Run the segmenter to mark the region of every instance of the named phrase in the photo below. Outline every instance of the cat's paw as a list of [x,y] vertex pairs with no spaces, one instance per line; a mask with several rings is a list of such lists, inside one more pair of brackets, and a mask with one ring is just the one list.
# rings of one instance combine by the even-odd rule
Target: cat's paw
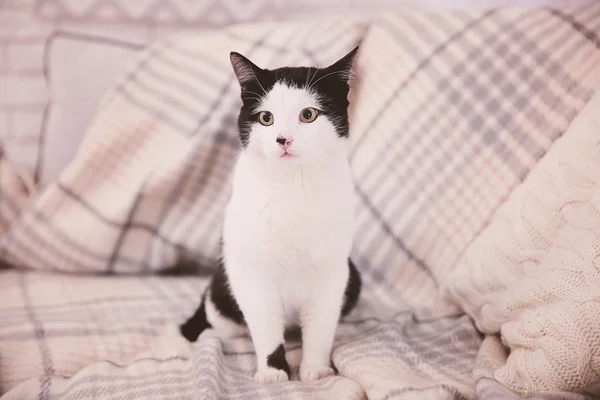
[[300,379],[303,381],[313,381],[321,379],[335,374],[335,371],[330,366],[326,365],[300,365]]
[[254,377],[256,383],[262,384],[265,383],[274,383],[285,382],[289,380],[289,378],[286,372],[282,370],[269,367],[265,369],[257,372]]

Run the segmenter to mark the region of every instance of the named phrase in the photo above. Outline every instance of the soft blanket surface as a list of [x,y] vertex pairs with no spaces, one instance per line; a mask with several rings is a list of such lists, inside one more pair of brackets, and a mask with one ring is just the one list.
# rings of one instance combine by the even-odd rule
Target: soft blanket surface
[[[493,374],[506,360],[505,350],[494,335],[484,339],[460,308],[442,297],[438,287],[499,207],[589,101],[599,83],[600,4],[595,2],[555,9],[512,9],[434,14],[388,14],[367,28],[348,19],[238,27],[201,35],[170,37],[152,46],[105,97],[75,159],[56,182],[37,195],[5,157],[0,159],[0,258],[18,267],[0,272],[0,390],[4,399],[282,399],[507,399],[519,397],[499,384]],[[258,385],[253,382],[254,355],[248,338],[223,343],[206,332],[194,346],[186,343],[175,329],[197,305],[207,277],[152,275],[184,258],[209,266],[217,256],[222,211],[229,193],[228,174],[238,147],[234,124],[241,100],[228,60],[229,50],[237,50],[265,68],[296,64],[324,66],[361,42],[352,102],[352,162],[357,184],[357,229],[353,257],[364,278],[364,290],[357,309],[340,324],[332,357],[340,375],[311,383],[293,381],[278,385]],[[291,367],[297,369],[300,353],[299,342],[287,345]],[[554,392],[537,398],[584,399],[585,395]]]

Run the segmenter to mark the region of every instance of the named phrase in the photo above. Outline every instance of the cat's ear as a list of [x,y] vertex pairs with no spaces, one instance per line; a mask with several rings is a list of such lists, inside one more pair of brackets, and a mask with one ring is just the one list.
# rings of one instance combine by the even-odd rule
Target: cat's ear
[[257,66],[244,56],[236,52],[230,52],[230,59],[233,69],[235,75],[238,81],[242,87],[253,81],[258,79],[258,77],[263,70]]
[[359,46],[357,46],[343,57],[328,67],[326,68],[326,72],[334,74],[335,77],[342,80],[347,83],[350,80],[352,73],[355,60],[358,53]]

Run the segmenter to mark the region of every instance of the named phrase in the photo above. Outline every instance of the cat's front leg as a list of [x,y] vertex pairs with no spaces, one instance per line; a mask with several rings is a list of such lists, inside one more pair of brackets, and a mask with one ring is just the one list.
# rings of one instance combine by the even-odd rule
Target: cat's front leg
[[305,306],[301,314],[302,340],[302,359],[300,367],[300,380],[307,381],[322,379],[335,373],[331,366],[331,352],[341,310],[347,273],[340,273],[339,276],[329,276],[318,283],[310,300]]
[[268,275],[262,274],[255,269],[252,273],[241,274],[237,277],[235,273],[230,274],[230,280],[234,295],[237,299],[250,333],[257,357],[257,371],[254,378],[257,383],[272,383],[288,381],[291,373],[289,365],[286,359],[286,354],[284,344],[284,330],[285,322],[281,299],[277,290],[277,286]]
[[260,311],[258,309],[248,313],[247,322],[255,349],[257,360],[257,371],[254,378],[257,383],[272,383],[288,381],[291,373],[289,365],[286,358],[286,353],[284,345],[284,318],[275,310],[271,309],[266,304]]

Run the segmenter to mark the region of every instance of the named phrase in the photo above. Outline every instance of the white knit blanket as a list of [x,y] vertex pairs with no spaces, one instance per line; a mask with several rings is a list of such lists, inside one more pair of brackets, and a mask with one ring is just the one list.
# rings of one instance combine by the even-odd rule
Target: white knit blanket
[[[506,365],[506,351],[494,334],[484,340],[465,311],[442,296],[439,288],[489,223],[494,214],[567,129],[600,86],[600,3],[592,3],[555,9],[504,9],[482,12],[387,14],[367,28],[350,20],[319,20],[286,24],[267,23],[190,36],[169,37],[151,47],[105,97],[76,156],[57,182],[40,189],[30,185],[24,172],[13,169],[8,151],[0,159],[0,259],[12,266],[0,271],[0,391],[5,399],[315,399],[518,399],[509,381],[499,382],[493,372]],[[192,313],[207,282],[206,273],[217,256],[222,211],[229,194],[228,174],[238,146],[235,128],[240,94],[228,61],[229,50],[239,51],[263,66],[326,65],[362,41],[351,102],[351,160],[355,177],[357,227],[353,255],[365,283],[359,307],[340,323],[332,357],[339,375],[309,384],[295,380],[279,385],[256,385],[251,376],[256,362],[249,339],[222,342],[207,332],[192,347],[177,334],[177,325]],[[194,275],[169,274],[166,268],[180,260],[201,264]],[[298,367],[300,343],[286,344],[292,370]],[[586,395],[556,391],[537,398],[583,399]]]

